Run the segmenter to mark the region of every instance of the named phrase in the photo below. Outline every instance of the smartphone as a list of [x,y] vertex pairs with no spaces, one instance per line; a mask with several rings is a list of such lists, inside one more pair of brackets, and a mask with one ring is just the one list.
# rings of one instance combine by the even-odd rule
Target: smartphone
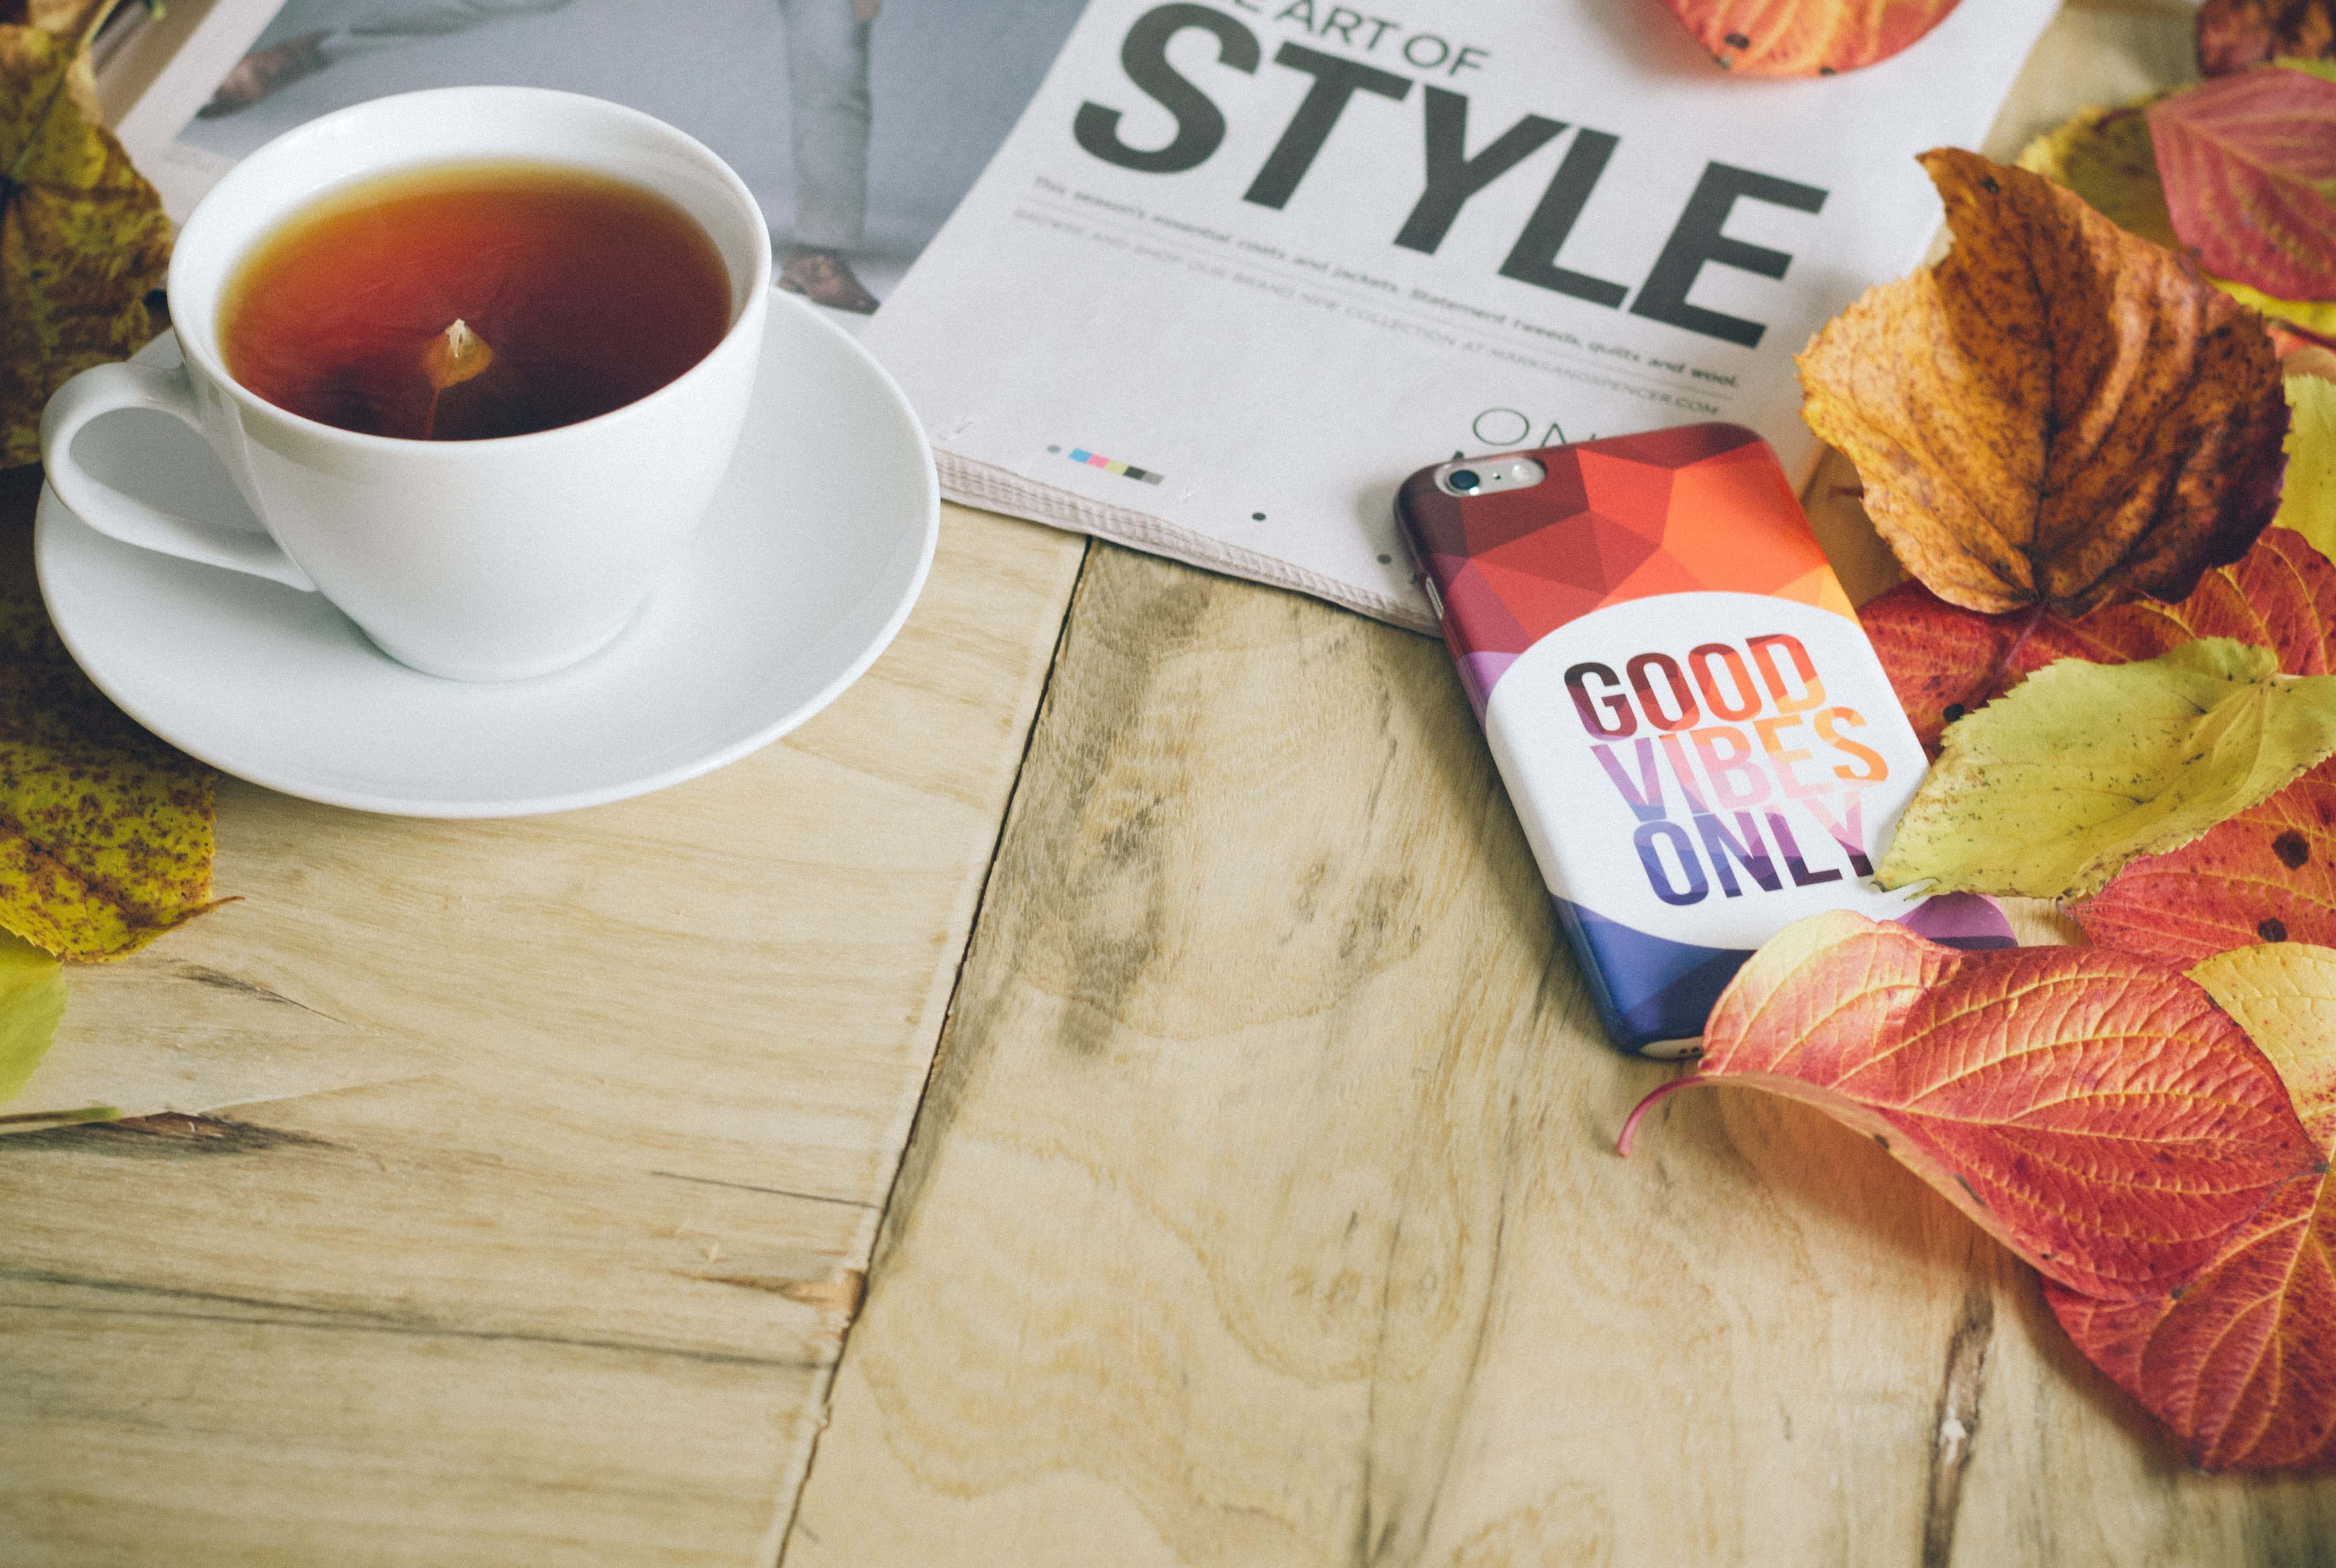
[[1398,490],[1397,517],[1607,1033],[1619,1047],[1647,1056],[1693,1056],[1713,1002],[1752,950],[1794,920],[1848,908],[1962,947],[2010,946],[2010,928],[1992,901],[1968,894],[1925,899],[1880,890],[1871,874],[1928,762],[1772,448],[1743,426],[1706,424],[1435,464],[1415,472]]

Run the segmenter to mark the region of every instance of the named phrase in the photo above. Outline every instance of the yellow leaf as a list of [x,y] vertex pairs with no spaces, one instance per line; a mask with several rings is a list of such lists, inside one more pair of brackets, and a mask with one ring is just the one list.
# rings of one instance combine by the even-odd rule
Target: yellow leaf
[[37,599],[0,592],[0,928],[64,959],[91,959],[123,956],[214,906],[209,896],[216,774],[139,728],[92,686],[59,644]]
[[2206,275],[2215,285],[2241,302],[2268,317],[2292,324],[2321,337],[2336,338],[2336,301],[2306,302],[2280,299],[2243,284]]
[[63,36],[35,25],[0,26],[0,469],[36,460],[38,419],[50,394],[74,373],[133,353],[153,332],[143,297],[163,283],[171,232],[156,193],[99,120],[85,44],[111,5],[88,10],[79,33]]
[[2336,750],[2336,676],[2284,677],[2272,650],[2222,638],[2201,638],[2149,660],[2110,666],[2067,658],[2040,669],[2002,697],[1947,727],[1942,754],[1911,802],[1876,876],[1884,888],[1932,880],[1939,890],[2048,898],[2095,893],[2130,858],[2174,850],[2277,792]]
[[2289,458],[2281,505],[2273,523],[2301,531],[2321,553],[2336,560],[2336,383],[2309,375],[2289,377],[2284,384],[2292,418],[2285,449]]
[[60,962],[33,946],[12,937],[0,936],[0,1102],[19,1095],[49,1047],[66,1004],[66,990]]
[[2128,232],[2171,248],[2179,248],[2163,191],[2145,110],[2164,94],[2156,94],[2122,108],[2087,107],[2058,129],[2032,140],[2017,159],[2018,167],[2040,175],[2069,190]]

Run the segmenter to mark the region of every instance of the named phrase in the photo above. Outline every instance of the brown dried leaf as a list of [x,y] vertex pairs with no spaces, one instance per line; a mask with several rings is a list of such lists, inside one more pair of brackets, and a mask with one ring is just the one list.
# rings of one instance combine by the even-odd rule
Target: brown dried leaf
[[2195,44],[2200,74],[2212,78],[2281,59],[2336,59],[2336,0],[2205,0],[2197,15]]
[[2259,318],[2209,285],[2187,262],[2129,234],[2051,180],[1954,149],[1922,158],[1943,197],[1956,244],[1939,265],[1870,292],[1825,327],[1800,358],[1806,422],[1852,459],[1864,482],[1866,508],[1903,566],[1945,600],[1989,614],[2040,605],[2068,618],[2135,595],[2182,599],[2207,569],[2242,556],[2278,507],[2288,415],[2274,353]]

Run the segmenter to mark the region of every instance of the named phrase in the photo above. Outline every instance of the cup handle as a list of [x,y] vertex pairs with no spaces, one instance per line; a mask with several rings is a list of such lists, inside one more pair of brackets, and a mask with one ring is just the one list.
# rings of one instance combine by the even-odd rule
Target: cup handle
[[119,363],[100,365],[76,375],[52,397],[43,415],[40,444],[48,481],[67,507],[97,531],[128,544],[209,565],[265,578],[303,591],[317,591],[312,579],[267,535],[197,521],[157,509],[91,475],[76,463],[71,448],[81,427],[104,414],[138,407],[163,412],[204,433],[186,369]]

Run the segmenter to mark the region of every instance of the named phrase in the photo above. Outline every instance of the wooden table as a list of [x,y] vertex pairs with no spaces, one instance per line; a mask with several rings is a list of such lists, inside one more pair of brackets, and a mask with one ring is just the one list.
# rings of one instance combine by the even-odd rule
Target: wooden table
[[[1538,881],[1440,647],[1298,598],[953,508],[929,590],[897,646],[831,711],[762,755],[663,795],[549,819],[444,824],[365,817],[224,784],[218,886],[240,900],[121,965],[76,971],[62,1039],[24,1104],[106,1098],[138,1119],[0,1138],[0,1564],[843,1565],[1066,1564],[2296,1564],[2336,1562],[2336,1485],[2203,1475],[2070,1349],[2020,1267],[1872,1145],[1804,1107],[1740,1091],[1673,1101],[1628,1162],[1611,1152],[1621,1116],[1667,1072],[1600,1045]],[[1999,156],[2079,102],[2127,96],[2185,69],[2187,16],[2140,0],[2066,13],[1997,130]],[[1812,505],[1853,583],[1883,581],[1887,560],[1825,474]],[[5,502],[17,554],[30,490]]]

